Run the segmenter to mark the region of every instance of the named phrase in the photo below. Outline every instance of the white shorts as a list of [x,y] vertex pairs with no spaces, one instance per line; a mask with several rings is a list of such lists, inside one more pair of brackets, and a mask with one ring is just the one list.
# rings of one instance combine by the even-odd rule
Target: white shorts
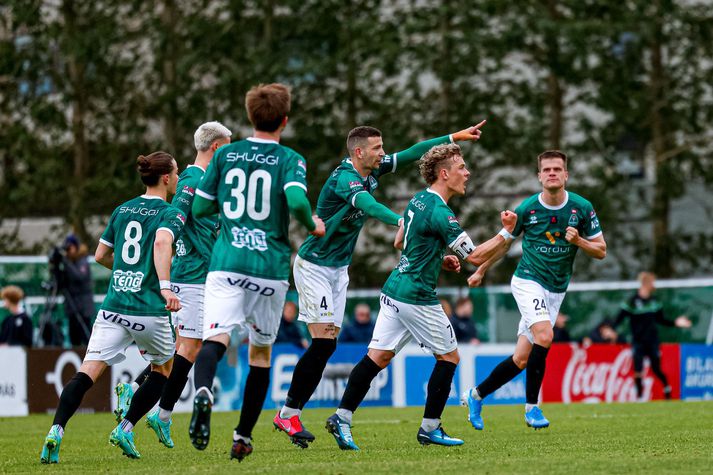
[[321,266],[303,259],[298,255],[295,260],[293,269],[295,284],[297,288],[299,297],[299,320],[308,324],[317,323],[333,323],[336,327],[341,328],[344,317],[347,288],[349,283],[348,266],[334,267]]
[[230,334],[232,330],[239,327],[246,328],[249,332],[249,342],[255,346],[269,346],[274,343],[280,323],[287,291],[289,287],[288,281],[263,279],[238,273],[221,271],[208,272],[205,288],[205,308],[203,324],[203,340],[221,334]]
[[177,312],[172,313],[173,322],[179,336],[185,338],[202,339],[203,327],[204,303],[205,284],[192,284],[172,283],[172,290],[179,298],[181,305],[181,309]]
[[143,358],[155,365],[162,365],[172,358],[175,350],[173,333],[169,316],[134,316],[121,314],[100,309],[93,326],[84,361],[102,361],[110,365],[118,363],[125,359],[125,351],[131,344],[135,342]]
[[545,289],[537,282],[513,276],[511,282],[511,290],[519,309],[521,316],[517,333],[518,337],[522,335],[526,336],[530,342],[534,342],[530,327],[535,323],[545,321],[549,321],[553,327],[565,296],[565,292],[559,293],[549,291]]
[[380,301],[380,310],[376,322],[369,348],[390,351],[397,353],[408,343],[413,339],[424,349],[436,355],[444,355],[457,349],[457,344],[451,323],[440,305],[417,305],[400,302],[381,294]]

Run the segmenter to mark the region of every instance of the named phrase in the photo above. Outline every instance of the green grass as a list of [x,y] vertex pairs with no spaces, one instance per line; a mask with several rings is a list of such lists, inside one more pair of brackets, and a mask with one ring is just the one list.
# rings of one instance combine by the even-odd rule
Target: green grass
[[544,405],[543,410],[552,423],[551,427],[537,432],[524,426],[522,406],[486,406],[484,413],[486,428],[481,432],[473,430],[466,422],[465,408],[447,407],[443,421],[450,435],[464,438],[466,444],[460,447],[422,447],[415,441],[422,409],[363,408],[355,416],[354,437],[362,449],[358,452],[341,452],[323,427],[330,410],[306,410],[303,421],[318,437],[309,449],[302,450],[290,444],[286,435],[272,430],[272,411],[264,411],[254,434],[255,453],[240,464],[229,459],[232,429],[237,421],[237,413],[214,413],[211,444],[203,453],[193,449],[187,436],[188,414],[176,415],[173,426],[175,449],[163,448],[142,421],[136,431],[137,446],[142,455],[141,460],[129,460],[108,443],[108,435],[115,425],[111,414],[78,414],[70,421],[62,444],[59,465],[41,466],[38,459],[41,446],[52,419],[50,415],[37,415],[21,418],[0,418],[0,473],[85,473],[108,472],[141,473],[268,473],[291,474],[331,473],[404,473],[457,474],[486,473],[713,473],[713,403],[656,402],[643,404]]

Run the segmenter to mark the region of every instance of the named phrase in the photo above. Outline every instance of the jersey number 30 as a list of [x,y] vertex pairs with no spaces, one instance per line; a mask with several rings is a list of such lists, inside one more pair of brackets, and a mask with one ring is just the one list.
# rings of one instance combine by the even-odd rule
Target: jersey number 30
[[[270,213],[270,200],[271,176],[269,172],[259,169],[252,172],[247,179],[245,170],[238,168],[234,168],[229,170],[225,177],[225,184],[232,186],[231,193],[232,200],[223,203],[223,212],[228,219],[240,219],[247,210],[248,217],[256,221],[261,221],[266,219]],[[259,211],[257,208],[257,191],[261,186],[261,199]],[[245,194],[247,187],[247,197]]]

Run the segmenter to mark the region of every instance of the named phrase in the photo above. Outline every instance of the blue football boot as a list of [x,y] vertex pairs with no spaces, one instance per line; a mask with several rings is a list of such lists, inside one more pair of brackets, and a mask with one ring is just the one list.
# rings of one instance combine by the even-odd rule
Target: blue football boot
[[133,432],[124,432],[120,426],[118,426],[110,433],[109,442],[113,445],[121,448],[124,455],[132,459],[138,459],[141,457],[134,443],[134,436]]
[[535,406],[529,411],[525,413],[525,421],[528,426],[537,429],[535,430],[545,428],[549,426],[549,422],[544,416],[541,411],[539,407]]
[[171,438],[170,429],[173,421],[170,418],[166,423],[159,418],[159,410],[157,409],[147,415],[146,420],[147,426],[152,429],[156,434],[160,443],[162,443],[166,448],[174,448],[174,443]]
[[360,450],[358,446],[355,443],[351,431],[351,425],[346,421],[340,418],[337,414],[334,414],[328,418],[326,422],[326,430],[333,435],[340,449],[345,450]]
[[456,446],[465,444],[463,440],[451,437],[447,435],[440,424],[439,427],[433,431],[427,432],[422,428],[420,427],[417,435],[417,439],[420,444],[425,446],[430,444],[446,446]]
[[477,430],[483,430],[484,426],[484,422],[481,416],[483,401],[482,399],[477,399],[471,395],[475,388],[465,391],[461,396],[461,404],[468,407],[468,419],[472,426]]
[[132,385],[128,383],[119,382],[116,386],[114,390],[117,397],[117,407],[114,411],[117,423],[120,423],[125,417],[131,403],[134,393]]
[[44,464],[57,463],[59,462],[59,453],[62,437],[59,425],[53,425],[45,439],[41,454],[40,462]]

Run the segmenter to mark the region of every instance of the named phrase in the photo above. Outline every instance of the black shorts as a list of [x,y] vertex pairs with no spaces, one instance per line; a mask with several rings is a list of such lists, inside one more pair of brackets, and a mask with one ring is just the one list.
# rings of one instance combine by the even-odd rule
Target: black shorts
[[660,360],[660,351],[658,342],[646,342],[642,343],[633,343],[633,352],[634,370],[638,373],[643,371],[643,367],[644,357],[648,357],[652,365],[655,365]]

